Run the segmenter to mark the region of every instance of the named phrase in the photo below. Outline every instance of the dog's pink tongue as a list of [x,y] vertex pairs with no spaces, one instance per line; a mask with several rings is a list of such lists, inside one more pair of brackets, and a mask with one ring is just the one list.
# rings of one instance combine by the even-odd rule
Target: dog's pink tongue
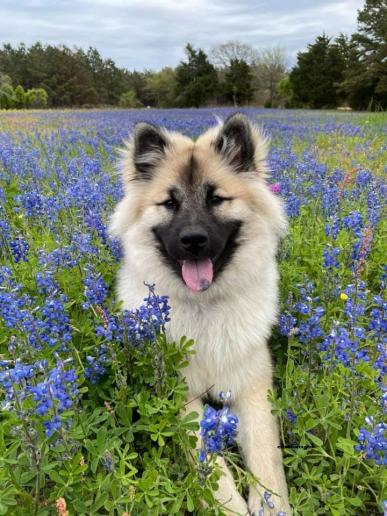
[[197,261],[186,260],[183,262],[182,269],[182,275],[185,282],[188,287],[192,290],[196,292],[203,291],[209,288],[212,282],[213,278],[213,265],[211,259],[207,259],[203,260]]

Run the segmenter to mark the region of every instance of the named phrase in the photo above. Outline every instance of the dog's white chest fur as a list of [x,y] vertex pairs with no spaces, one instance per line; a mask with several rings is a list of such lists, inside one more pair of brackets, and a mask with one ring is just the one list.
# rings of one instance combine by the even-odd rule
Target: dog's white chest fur
[[[120,272],[118,284],[118,297],[123,301],[123,308],[132,309],[140,305],[146,294],[145,282],[156,283],[158,294],[168,294],[171,307],[171,320],[166,327],[167,337],[172,341],[178,342],[183,335],[194,340],[194,355],[190,357],[190,363],[184,372],[191,395],[199,396],[212,387],[211,392],[216,395],[221,391],[231,390],[234,399],[257,378],[268,379],[271,375],[271,361],[266,342],[276,317],[277,295],[277,273],[274,261],[270,260],[267,264],[253,270],[238,281],[230,272],[224,270],[221,287],[214,284],[209,289],[218,289],[219,295],[211,295],[211,291],[195,294],[189,291],[180,278],[166,281],[159,267],[139,266],[133,246],[128,252]],[[148,255],[147,264],[152,263],[155,256]]]

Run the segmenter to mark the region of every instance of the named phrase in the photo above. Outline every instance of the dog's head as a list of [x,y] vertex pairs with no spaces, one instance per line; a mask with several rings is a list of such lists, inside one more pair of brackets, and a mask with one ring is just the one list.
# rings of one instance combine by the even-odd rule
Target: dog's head
[[[124,183],[125,197],[117,207],[110,226],[111,233],[121,237],[128,252],[136,246],[154,249],[159,260],[159,267],[166,267],[190,289],[196,292],[207,290],[222,277],[225,270],[229,269],[239,253],[254,252],[252,241],[258,244],[255,248],[259,253],[259,246],[274,248],[279,236],[286,230],[286,222],[280,202],[270,191],[265,183],[266,169],[267,140],[257,128],[243,114],[234,114],[224,122],[204,133],[195,142],[181,134],[169,132],[146,123],[141,123],[136,126],[131,140],[124,151],[120,167]],[[258,256],[250,256],[251,261],[258,260]]]

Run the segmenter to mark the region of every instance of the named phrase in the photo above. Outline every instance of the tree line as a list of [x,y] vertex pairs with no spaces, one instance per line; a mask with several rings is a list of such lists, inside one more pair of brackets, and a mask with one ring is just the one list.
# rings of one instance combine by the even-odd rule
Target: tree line
[[213,105],[262,105],[269,107],[334,108],[338,106],[349,106],[355,109],[385,109],[387,105],[387,10],[385,0],[366,0],[364,8],[358,12],[358,31],[351,36],[341,35],[334,39],[322,34],[303,51],[298,53],[296,65],[287,71],[284,53],[279,47],[261,52],[246,44],[236,41],[219,44],[207,53],[188,44],[185,49],[186,57],[175,68],[167,67],[159,71],[131,71],[117,66],[112,59],[104,59],[93,46],[87,50],[37,43],[29,47],[4,44],[0,51],[0,108],[117,106],[134,108],[143,106],[162,107],[195,107]]

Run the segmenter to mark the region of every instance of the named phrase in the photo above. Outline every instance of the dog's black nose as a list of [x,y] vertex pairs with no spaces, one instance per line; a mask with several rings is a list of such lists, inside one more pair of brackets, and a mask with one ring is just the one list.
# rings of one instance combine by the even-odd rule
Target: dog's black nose
[[181,232],[180,239],[183,249],[197,256],[201,251],[205,249],[208,243],[208,236],[206,232],[202,231],[194,231],[190,230],[190,231]]

